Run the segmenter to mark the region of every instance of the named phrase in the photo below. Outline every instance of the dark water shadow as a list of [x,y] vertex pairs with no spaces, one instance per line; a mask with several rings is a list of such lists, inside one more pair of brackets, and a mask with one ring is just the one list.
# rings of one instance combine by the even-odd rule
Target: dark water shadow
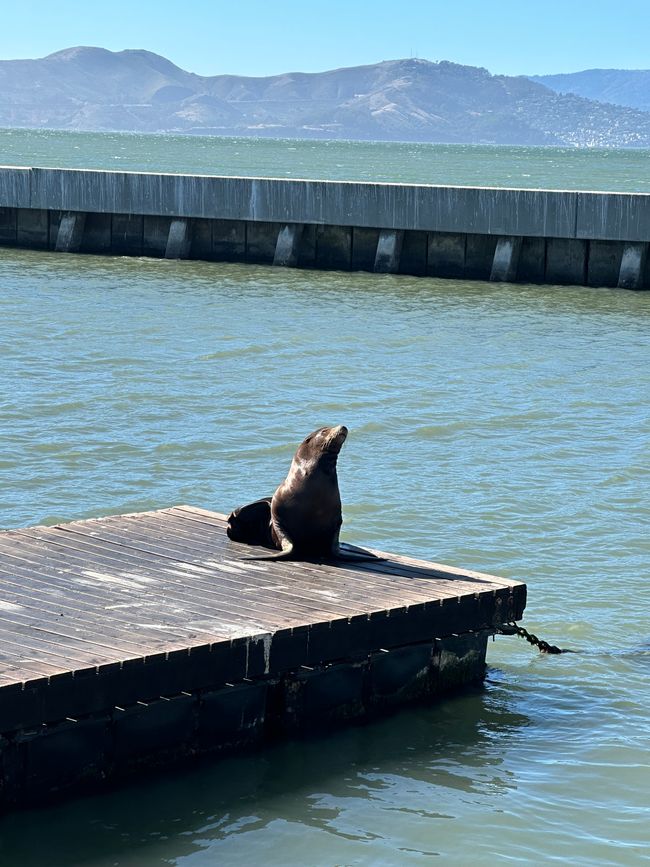
[[[530,719],[516,710],[517,696],[495,671],[485,687],[428,706],[409,709],[370,724],[353,726],[328,735],[280,743],[246,756],[204,761],[200,765],[123,785],[117,789],[46,808],[13,813],[0,819],[0,864],[27,867],[71,867],[75,865],[166,865],[205,848],[206,843],[264,827],[278,817],[345,837],[345,828],[336,828],[336,819],[327,808],[315,810],[311,806],[315,792],[343,798],[375,799],[381,792],[383,775],[402,777],[412,783],[477,793],[488,779],[491,787],[504,790],[514,785],[501,761],[507,742],[529,725]],[[400,804],[391,800],[390,809],[401,810]]]

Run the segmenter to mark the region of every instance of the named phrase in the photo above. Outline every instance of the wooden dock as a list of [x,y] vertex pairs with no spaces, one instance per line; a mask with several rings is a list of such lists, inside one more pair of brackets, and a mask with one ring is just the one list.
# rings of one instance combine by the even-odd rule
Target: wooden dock
[[486,641],[499,625],[522,617],[527,588],[521,583],[390,554],[384,562],[363,562],[344,565],[246,560],[254,549],[231,542],[225,534],[225,516],[187,505],[163,510],[0,532],[0,806],[43,799],[67,790],[197,753],[239,747],[275,736],[368,715],[416,699],[444,692],[483,677]]

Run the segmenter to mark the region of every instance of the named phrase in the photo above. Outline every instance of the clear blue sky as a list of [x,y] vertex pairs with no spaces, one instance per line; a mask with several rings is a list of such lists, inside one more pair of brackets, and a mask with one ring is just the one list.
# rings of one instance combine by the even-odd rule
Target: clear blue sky
[[287,71],[317,71],[412,56],[486,67],[495,74],[537,74],[575,71],[587,68],[650,68],[650,0],[547,0],[543,3],[526,0],[375,0],[366,3],[358,0],[184,0],[109,0],[105,4],[86,0],[8,0],[1,5],[0,59],[39,57],[75,45],[97,45],[112,50],[143,48],[163,55],[186,70],[206,75],[223,74],[269,75]]

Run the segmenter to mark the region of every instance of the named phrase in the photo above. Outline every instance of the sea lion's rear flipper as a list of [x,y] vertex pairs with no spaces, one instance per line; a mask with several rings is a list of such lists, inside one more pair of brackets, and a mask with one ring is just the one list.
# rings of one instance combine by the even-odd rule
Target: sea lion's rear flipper
[[332,559],[336,561],[356,562],[367,561],[384,562],[386,558],[377,555],[360,547],[354,546],[347,543],[338,544],[338,548],[333,552]]
[[238,508],[231,513],[228,518],[227,535],[232,541],[272,548],[276,547],[273,538],[271,528],[271,498],[267,497]]

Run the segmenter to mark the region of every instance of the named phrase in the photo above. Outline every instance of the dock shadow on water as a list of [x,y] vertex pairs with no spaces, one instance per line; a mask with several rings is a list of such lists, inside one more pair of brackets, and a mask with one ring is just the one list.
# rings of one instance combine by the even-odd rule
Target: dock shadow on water
[[459,818],[458,802],[487,793],[505,792],[515,784],[502,762],[505,744],[531,722],[512,706],[517,703],[501,687],[497,671],[495,681],[430,706],[406,710],[369,724],[353,726],[327,735],[284,742],[246,756],[203,762],[195,768],[120,786],[116,790],[40,810],[17,812],[0,819],[0,864],[27,867],[73,867],[141,867],[145,865],[274,864],[390,863],[396,857],[403,863],[417,863],[436,854],[436,825]]

